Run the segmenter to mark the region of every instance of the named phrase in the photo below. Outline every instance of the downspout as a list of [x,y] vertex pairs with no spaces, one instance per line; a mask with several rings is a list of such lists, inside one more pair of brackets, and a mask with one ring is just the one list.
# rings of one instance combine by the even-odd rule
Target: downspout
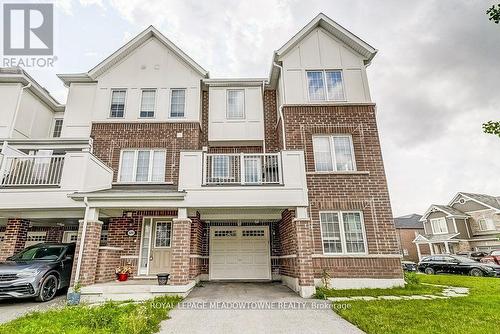
[[84,247],[86,233],[88,222],[88,216],[89,206],[87,197],[85,196],[84,198],[85,210],[81,237],[80,242],[78,253],[78,258],[74,281],[75,283],[79,281],[82,259]]
[[[263,80],[262,83],[262,98],[263,102],[264,124],[265,122],[265,88],[265,80]],[[266,140],[265,135],[264,133],[263,148],[263,152],[265,155],[266,151]]]
[[285,129],[283,113],[283,107],[285,99],[285,91],[284,93],[285,88],[283,80],[283,68],[275,62],[273,62],[273,66],[278,67],[280,70],[280,78],[282,89],[280,89],[280,92],[282,96],[281,101],[281,103],[278,110],[279,110],[279,116],[281,120],[281,124],[283,143],[283,150],[286,150],[286,146]]
[[13,138],[12,137],[14,132],[15,124],[16,120],[17,122],[17,117],[20,106],[21,100],[24,90],[31,87],[32,83],[30,82],[26,85],[21,87],[21,90],[18,97],[16,105],[16,109],[15,109],[12,121],[9,137]]

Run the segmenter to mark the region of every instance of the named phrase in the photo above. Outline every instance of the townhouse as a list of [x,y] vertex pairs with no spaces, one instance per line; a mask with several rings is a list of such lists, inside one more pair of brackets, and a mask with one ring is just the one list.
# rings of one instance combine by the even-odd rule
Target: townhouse
[[[16,97],[38,88],[34,95],[43,106],[32,109],[35,118],[47,107],[47,124],[31,120],[31,133],[20,134],[7,128],[23,122],[19,116],[15,122],[2,124],[2,163],[0,173],[0,218],[5,232],[0,258],[4,258],[23,248],[30,230],[42,227],[58,231],[59,236],[72,229],[77,251],[73,268],[73,280],[89,288],[114,280],[114,268],[120,264],[133,266],[133,280],[153,278],[159,273],[170,273],[169,285],[162,292],[186,294],[200,280],[281,281],[302,296],[310,297],[326,272],[330,277],[332,286],[340,288],[387,287],[403,284],[399,250],[392,215],[376,121],[376,108],[371,99],[366,70],[378,50],[323,14],[319,14],[283,46],[273,53],[268,78],[211,79],[209,73],[157,30],[152,25],[86,73],[57,75],[69,89],[66,106],[59,105],[38,85],[14,79],[15,74],[1,73],[0,93],[12,102],[1,111],[17,114]],[[97,295],[105,290],[94,289]]]

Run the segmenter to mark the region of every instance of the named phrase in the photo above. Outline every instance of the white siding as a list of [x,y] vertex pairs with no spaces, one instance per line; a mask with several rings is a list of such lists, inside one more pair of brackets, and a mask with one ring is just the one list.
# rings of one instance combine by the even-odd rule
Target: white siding
[[[264,141],[264,125],[263,108],[262,91],[261,87],[233,87],[229,88],[223,87],[209,87],[209,141],[216,142],[235,142]],[[226,114],[227,89],[240,89],[245,91],[245,117],[242,119],[227,119]]]
[[2,83],[0,86],[0,99],[1,103],[0,110],[1,117],[0,118],[0,138],[6,138],[10,136],[10,133],[12,122],[21,88],[21,84],[17,83]]
[[51,131],[54,118],[54,114],[53,110],[43,103],[27,89],[24,89],[15,123],[14,131],[12,135],[13,138],[30,138],[34,139],[39,138],[47,138],[51,137]]
[[295,47],[279,59],[283,62],[284,74],[285,92],[286,104],[299,104],[310,103],[308,97],[306,74],[306,70],[342,70],[344,83],[345,94],[347,102],[371,102],[368,86],[365,66],[363,62],[363,58],[320,27],[314,30]]

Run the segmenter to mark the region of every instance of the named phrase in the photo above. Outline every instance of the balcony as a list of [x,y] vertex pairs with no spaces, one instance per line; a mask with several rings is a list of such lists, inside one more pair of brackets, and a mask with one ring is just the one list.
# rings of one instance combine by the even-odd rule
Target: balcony
[[186,192],[186,196],[183,205],[202,208],[245,207],[283,207],[308,206],[307,187],[304,157],[303,151],[294,151],[290,150],[277,153],[227,154],[216,154],[199,151],[184,151],[180,152],[179,175],[179,183],[178,190]]
[[65,159],[65,155],[53,155],[49,156],[5,156],[2,162],[2,166],[0,170],[0,187],[27,186],[51,186],[56,187],[60,186]]
[[282,184],[281,153],[259,154],[213,154],[203,153],[203,180],[202,185],[207,186],[247,185],[278,185]]

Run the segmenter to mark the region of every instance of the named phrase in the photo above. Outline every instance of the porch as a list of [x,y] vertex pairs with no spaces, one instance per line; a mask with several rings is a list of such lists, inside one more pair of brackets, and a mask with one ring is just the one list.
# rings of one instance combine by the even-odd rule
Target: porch
[[[419,261],[424,257],[429,255],[442,254],[454,254],[460,251],[469,250],[470,247],[468,242],[464,240],[457,239],[458,234],[442,234],[438,235],[418,235],[412,242],[416,244]],[[425,249],[429,250],[429,254],[422,253],[422,245],[426,245]]]

